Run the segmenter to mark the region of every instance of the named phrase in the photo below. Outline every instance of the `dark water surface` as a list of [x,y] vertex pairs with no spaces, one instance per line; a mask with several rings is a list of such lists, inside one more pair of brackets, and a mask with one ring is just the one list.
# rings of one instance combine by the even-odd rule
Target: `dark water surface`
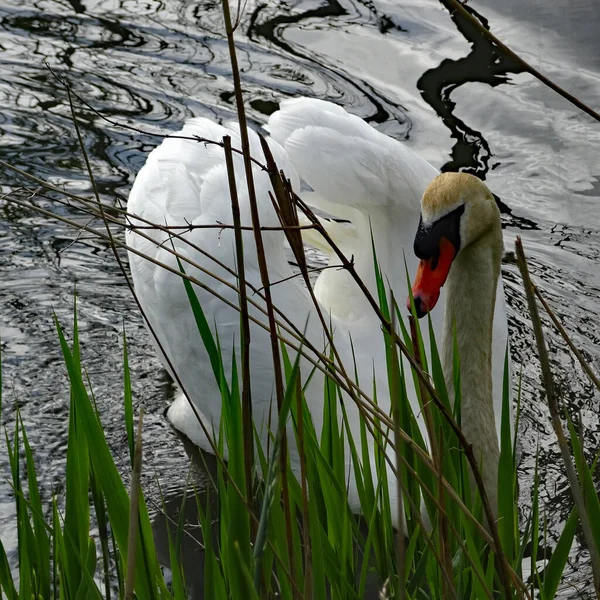
[[[438,167],[479,173],[514,211],[506,220],[505,243],[510,250],[516,235],[522,235],[536,281],[587,358],[600,371],[600,126],[497,53],[481,36],[448,14],[437,0],[313,0],[265,3],[248,0],[238,34],[239,57],[251,121],[262,124],[284,96],[307,95],[335,101],[416,150]],[[45,66],[46,62],[95,108],[120,122],[162,134],[179,128],[187,116],[205,116],[219,120],[235,117],[228,54],[222,31],[220,4],[215,0],[197,3],[122,0],[4,1],[0,9],[0,158],[70,190],[91,192],[62,87]],[[189,462],[183,447],[163,416],[169,387],[111,251],[103,243],[0,200],[0,326],[4,380],[3,422],[11,429],[18,404],[39,464],[39,475],[46,494],[61,487],[64,468],[69,393],[52,318],[53,310],[68,329],[72,323],[72,293],[76,282],[83,353],[110,443],[124,472],[128,465],[122,411],[122,330],[127,331],[136,405],[146,407],[144,484],[152,506],[158,508],[158,478],[165,493],[176,497],[184,486]],[[471,4],[486,17],[491,30],[540,70],[598,110],[600,96],[600,5],[597,0],[512,0],[502,3],[480,0]],[[542,496],[552,544],[570,511],[570,497],[540,387],[531,331],[516,266],[503,265],[516,373],[522,372],[523,410],[519,431],[522,518],[528,517],[535,450],[541,448]],[[125,201],[135,174],[159,140],[114,126],[81,108],[78,112],[84,139],[102,196],[108,202]],[[591,458],[600,444],[599,398],[550,326],[547,333],[562,399],[586,426],[586,448]],[[15,563],[16,531],[5,448],[0,441],[0,526],[3,540]],[[575,547],[561,597],[590,599],[592,590],[586,556]],[[6,170],[0,175],[3,194],[24,184],[21,178]],[[54,210],[84,222],[72,209],[52,206]]]

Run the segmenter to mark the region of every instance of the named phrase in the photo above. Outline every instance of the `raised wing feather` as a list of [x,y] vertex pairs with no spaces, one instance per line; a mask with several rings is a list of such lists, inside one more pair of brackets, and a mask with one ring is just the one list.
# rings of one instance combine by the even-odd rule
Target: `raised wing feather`
[[283,102],[280,109],[269,118],[269,129],[273,138],[285,148],[296,171],[315,191],[320,198],[328,201],[319,207],[346,216],[347,212],[342,208],[333,209],[332,204],[356,208],[375,208],[386,203],[394,204],[394,210],[418,211],[420,198],[426,186],[437,173],[436,169],[401,143],[379,132],[357,116],[349,114],[341,107],[319,100],[303,98]]

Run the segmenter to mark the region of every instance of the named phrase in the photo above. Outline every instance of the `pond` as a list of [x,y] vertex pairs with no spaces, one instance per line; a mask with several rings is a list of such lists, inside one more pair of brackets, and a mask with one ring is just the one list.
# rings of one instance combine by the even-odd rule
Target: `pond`
[[[499,54],[484,38],[434,0],[306,0],[279,2],[246,1],[236,36],[244,90],[251,122],[258,127],[286,96],[306,95],[336,102],[424,156],[437,167],[479,174],[513,211],[504,221],[505,249],[512,250],[516,234],[522,236],[536,282],[588,360],[600,371],[600,125]],[[63,87],[50,70],[69,81],[79,96],[111,120],[159,135],[178,129],[189,116],[204,116],[220,121],[234,118],[235,110],[228,54],[223,32],[220,3],[117,0],[5,0],[0,8],[0,99],[0,159],[67,189],[89,194],[90,188]],[[151,345],[134,302],[109,248],[93,237],[0,200],[0,334],[3,368],[2,422],[12,429],[18,405],[38,462],[40,481],[47,495],[61,489],[65,457],[69,395],[52,313],[70,330],[75,285],[84,360],[111,446],[125,473],[128,463],[122,406],[122,339],[126,331],[136,406],[145,406],[145,464],[143,481],[151,506],[158,511],[160,500],[157,480],[166,494],[176,499],[185,485],[189,462],[185,449],[163,415],[172,390]],[[535,67],[595,109],[600,95],[600,5],[594,0],[575,0],[566,5],[558,0],[479,0],[472,5],[495,34]],[[549,544],[553,544],[572,506],[540,384],[531,328],[517,267],[508,260],[502,270],[508,302],[514,372],[522,375],[522,413],[518,435],[520,446],[520,507],[524,520],[529,513],[535,450],[540,449],[541,497],[547,517]],[[76,110],[99,190],[105,202],[125,202],[135,175],[160,139],[116,126],[78,104]],[[586,448],[590,458],[600,445],[599,398],[550,325],[546,330],[561,399],[586,428]],[[5,448],[0,442],[0,529],[11,561],[15,562],[16,530]],[[590,597],[591,585],[586,555],[574,546],[561,596],[568,598]],[[3,168],[1,181],[3,194],[26,184],[17,174]],[[51,209],[86,224],[73,208],[48,205]]]

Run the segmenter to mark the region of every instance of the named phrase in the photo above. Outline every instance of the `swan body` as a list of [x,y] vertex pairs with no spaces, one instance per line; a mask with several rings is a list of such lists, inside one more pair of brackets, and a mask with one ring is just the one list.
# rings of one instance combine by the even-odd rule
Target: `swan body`
[[[301,194],[307,203],[351,224],[324,222],[332,237],[348,257],[354,256],[355,269],[377,299],[373,257],[373,245],[383,277],[401,298],[407,288],[405,265],[412,278],[419,263],[412,246],[419,223],[421,198],[438,171],[403,144],[384,135],[334,103],[302,98],[282,102],[279,110],[269,117],[269,145],[277,164],[298,192],[301,179],[312,190]],[[196,228],[170,240],[163,230],[127,231],[132,279],[143,309],[169,360],[157,349],[167,370],[176,370],[188,395],[198,410],[208,431],[218,431],[221,408],[221,397],[180,277],[139,256],[136,251],[179,271],[172,248],[199,266],[184,265],[185,271],[206,285],[195,290],[208,322],[219,337],[226,373],[229,377],[234,354],[239,362],[239,312],[214,296],[215,292],[237,307],[239,295],[226,284],[236,282],[234,275],[197,250],[203,249],[231,270],[236,268],[234,235],[232,229]],[[221,146],[180,139],[166,139],[149,156],[134,183],[128,203],[128,213],[166,226],[232,224],[228,178]],[[376,384],[379,406],[387,413],[390,409],[385,350],[379,321],[347,271],[331,268],[321,272],[313,289],[332,327],[338,351],[349,373],[356,367],[360,385],[369,390]],[[264,231],[263,236],[271,282],[287,280],[271,287],[274,302],[317,348],[324,349],[322,329],[310,297],[286,260],[284,234],[280,231]],[[275,398],[268,332],[251,321],[250,366],[254,417],[265,442],[268,417]],[[491,358],[495,422],[500,423],[503,363],[508,340],[502,279],[496,279]],[[184,394],[179,394],[167,413],[174,426],[205,450],[210,446]],[[231,136],[233,148],[241,147],[238,124],[219,125],[201,117],[188,120],[179,135],[220,141],[225,134]],[[255,165],[253,169],[261,225],[280,225],[268,194],[271,187],[268,174]],[[317,432],[322,427],[323,377],[317,370],[304,391]],[[245,276],[250,286],[261,287],[253,232],[243,231]],[[233,154],[242,225],[251,226],[248,193],[241,156]],[[323,238],[311,231],[305,239],[328,254],[331,267],[340,263]],[[353,435],[359,436],[360,416],[353,402],[346,402]],[[444,310],[437,308],[430,313],[435,334],[441,335],[444,327]],[[252,157],[265,162],[257,134],[249,129]],[[358,495],[351,476],[348,490],[351,507],[359,509]],[[410,376],[406,384],[415,415],[420,412]],[[293,468],[299,471],[299,459],[292,449],[289,457]],[[250,315],[266,324],[266,317],[251,306]],[[311,365],[303,361],[300,371],[305,379],[311,371]],[[220,277],[219,281],[201,271],[202,267]],[[425,347],[429,347],[427,327],[423,330]],[[259,295],[249,295],[260,305]],[[132,217],[132,225],[142,224]],[[397,487],[390,485],[391,496]]]

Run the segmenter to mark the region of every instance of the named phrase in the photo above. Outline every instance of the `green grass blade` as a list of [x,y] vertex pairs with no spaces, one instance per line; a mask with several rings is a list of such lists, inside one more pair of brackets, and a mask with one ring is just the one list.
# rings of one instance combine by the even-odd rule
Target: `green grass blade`
[[14,583],[4,546],[0,540],[0,589],[5,595],[7,600],[20,600],[16,589]]
[[223,410],[222,415],[226,443],[228,450],[228,467],[229,475],[236,484],[242,495],[242,499],[237,491],[232,487],[228,488],[229,508],[232,519],[231,524],[231,541],[237,540],[240,545],[240,549],[249,563],[250,557],[250,530],[249,519],[244,500],[246,495],[246,484],[245,461],[243,441],[242,410],[235,347],[232,350],[232,361],[231,388],[227,385],[224,373],[221,370],[221,390]]
[[[171,587],[174,598],[184,600],[188,597],[185,587],[182,567],[180,561],[180,546],[172,540],[170,523],[166,518],[166,527],[170,564],[172,577],[171,578]],[[164,503],[164,499],[161,492],[162,509],[165,516],[168,514]],[[180,511],[180,516],[184,514],[185,498],[186,494],[184,492],[184,499]],[[178,528],[177,535],[179,535],[179,523]],[[204,560],[208,560],[207,556]]]
[[544,570],[542,590],[546,599],[550,600],[555,598],[562,575],[566,566],[578,524],[578,513],[575,507],[569,516],[548,564]]
[[35,542],[35,557],[36,561],[35,568],[37,593],[45,598],[50,596],[50,540],[47,531],[47,526],[43,518],[44,512],[42,506],[33,455],[28,440],[23,422],[21,422],[22,437],[27,469],[29,500],[34,524]]
[[291,405],[297,391],[296,384],[299,374],[300,353],[297,354],[293,368],[287,383],[284,398],[279,416],[278,426],[269,461],[267,478],[265,484],[266,488],[254,549],[254,580],[256,589],[259,589],[261,568],[260,563],[263,555],[266,542],[268,529],[269,515],[275,496],[275,492],[279,478],[279,455],[281,447],[281,442]]
[[128,361],[128,348],[125,328],[123,326],[123,362],[124,384],[124,410],[125,424],[129,449],[131,467],[133,468],[135,442],[133,416],[132,390],[131,385],[130,373]]
[[76,410],[72,392],[70,412],[67,450],[66,479],[65,495],[66,499],[65,516],[65,537],[70,543],[64,544],[67,556],[65,569],[69,582],[70,589],[76,592],[79,588],[82,576],[79,563],[76,559],[74,553],[85,556],[87,552],[90,520],[88,496],[89,474],[89,465],[87,443],[84,435],[76,430]]
[[588,519],[597,553],[600,553],[600,498],[597,491],[592,477],[592,473],[586,462],[582,440],[578,434],[569,415],[567,415],[567,421],[570,434],[577,471],[578,478],[581,486],[584,500],[585,509],[588,515]]
[[498,470],[498,531],[504,553],[510,563],[514,563],[515,551],[515,542],[519,536],[516,509],[516,475],[514,467],[515,462],[513,451],[511,428],[510,381],[508,346],[505,353],[504,368],[502,406],[500,452]]
[[234,549],[234,553],[237,558],[238,564],[238,568],[242,574],[243,586],[243,596],[233,596],[239,598],[248,598],[248,600],[260,600],[253,580],[248,567],[244,554],[237,541],[233,543]]
[[90,467],[90,487],[98,528],[102,555],[103,571],[104,592],[106,600],[111,600],[110,579],[110,559],[111,559],[109,547],[108,523],[104,499],[101,492],[93,467]]
[[312,596],[313,600],[327,600],[326,576],[323,555],[323,531],[319,520],[315,502],[309,501],[308,505],[309,515],[309,526],[312,552],[311,556],[312,578]]
[[67,563],[67,557],[60,518],[59,517],[58,509],[55,496],[53,499],[52,507],[53,523],[54,557],[55,566],[57,565],[60,595],[61,599],[66,597],[70,598],[75,596],[75,590],[71,595],[69,585],[69,580],[65,572],[65,567]]
[[[75,407],[77,412],[77,423],[87,441],[89,452],[95,472],[102,473],[100,481],[105,498],[112,531],[124,561],[127,554],[127,548],[129,501],[128,495],[115,464],[105,439],[104,434],[95,413],[82,380],[81,370],[77,369],[76,362],[70,351],[63,332],[57,319],[55,320],[61,347],[72,387]],[[141,495],[139,516],[141,524],[138,541],[142,552],[138,554],[139,567],[136,571],[135,588],[139,597],[151,599],[155,598],[155,580],[163,578],[156,557],[151,531],[151,527],[145,504]]]
[[[221,382],[222,362],[220,353],[216,342],[197,297],[192,284],[187,278],[183,277],[182,278],[190,305],[192,309],[197,326],[210,361],[215,378],[219,385]],[[179,258],[177,258],[178,266],[182,274],[186,274],[182,264]]]
[[202,508],[198,495],[196,493],[196,501],[199,519],[201,526],[205,551],[204,582],[205,597],[217,600],[227,600],[227,593],[225,584],[217,556],[217,550],[213,544],[213,536],[210,497],[207,493],[206,510]]

